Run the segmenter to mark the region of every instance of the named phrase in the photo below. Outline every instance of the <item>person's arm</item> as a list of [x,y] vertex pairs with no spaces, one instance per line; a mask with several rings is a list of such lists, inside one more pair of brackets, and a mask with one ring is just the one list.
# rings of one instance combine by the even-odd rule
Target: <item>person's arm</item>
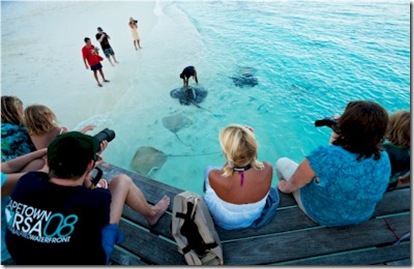
[[411,183],[410,182],[410,174],[411,174],[409,170],[407,173],[397,178],[397,179],[398,180],[397,187],[400,186],[407,184]]
[[[19,172],[26,167],[29,163],[46,155],[47,151],[47,148],[44,148],[24,155],[8,161],[1,163],[1,172],[7,174],[9,174]],[[39,169],[41,168],[40,166]]]
[[290,179],[282,179],[277,185],[278,188],[281,192],[286,193],[291,193],[301,188],[312,181],[316,174],[310,166],[308,159],[304,159],[299,165],[295,171]]
[[86,126],[79,131],[82,133],[86,133],[88,131],[93,130],[96,126],[92,124]]
[[195,69],[194,72],[194,78],[196,83],[198,84],[198,82],[197,73]]
[[85,68],[88,69],[89,69],[89,67],[87,63],[86,58],[82,59],[84,60]]
[[99,43],[103,43],[102,42],[105,36],[105,33],[102,33],[99,39],[98,38]]
[[86,69],[89,69],[89,67],[87,63],[85,51],[86,50],[82,49],[82,56],[85,66]]
[[28,172],[20,172],[22,173],[18,173],[8,174],[6,175],[6,179],[5,183],[1,186],[1,197],[5,197],[9,196],[14,188],[14,187],[20,178],[21,177]]

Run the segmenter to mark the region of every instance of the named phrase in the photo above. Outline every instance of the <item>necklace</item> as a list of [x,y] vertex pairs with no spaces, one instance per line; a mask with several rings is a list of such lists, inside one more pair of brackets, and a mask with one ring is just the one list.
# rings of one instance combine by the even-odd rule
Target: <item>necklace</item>
[[232,169],[235,171],[241,172],[249,170],[252,166],[250,165],[252,164],[248,164],[248,165],[241,167],[233,167]]
[[240,186],[243,186],[244,180],[244,171],[246,171],[250,169],[252,167],[250,163],[248,165],[241,167],[234,167],[232,168],[233,170],[238,172],[240,176]]

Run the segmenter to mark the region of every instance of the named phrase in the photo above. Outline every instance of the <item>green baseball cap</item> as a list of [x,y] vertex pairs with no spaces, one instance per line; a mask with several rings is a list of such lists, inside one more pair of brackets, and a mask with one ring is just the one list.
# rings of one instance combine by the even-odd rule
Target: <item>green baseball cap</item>
[[76,131],[72,131],[70,132],[59,135],[49,144],[47,154],[49,168],[56,171],[64,171],[77,170],[80,168],[86,167],[91,160],[98,160],[96,153],[100,147],[93,137]]

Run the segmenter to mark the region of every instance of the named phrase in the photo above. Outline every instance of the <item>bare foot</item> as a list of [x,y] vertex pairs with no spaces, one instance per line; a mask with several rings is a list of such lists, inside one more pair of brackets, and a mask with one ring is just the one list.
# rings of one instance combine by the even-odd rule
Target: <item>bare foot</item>
[[105,79],[104,82],[110,82],[110,80]]
[[102,84],[100,83],[97,84],[99,85],[97,86],[102,87]]
[[158,221],[163,214],[164,214],[168,207],[170,203],[170,199],[169,197],[165,195],[157,204],[152,207],[153,212],[155,212],[155,214],[153,217],[149,218],[147,218],[148,223],[150,226],[154,226]]

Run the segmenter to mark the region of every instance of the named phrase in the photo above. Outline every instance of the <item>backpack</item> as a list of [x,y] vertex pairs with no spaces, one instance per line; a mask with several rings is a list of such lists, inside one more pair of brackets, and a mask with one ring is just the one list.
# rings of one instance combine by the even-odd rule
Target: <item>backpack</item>
[[210,214],[203,198],[199,195],[190,191],[186,191],[176,195],[174,199],[172,215],[172,223],[171,227],[173,237],[177,243],[178,251],[183,255],[188,265],[223,265],[223,255],[221,243]]

